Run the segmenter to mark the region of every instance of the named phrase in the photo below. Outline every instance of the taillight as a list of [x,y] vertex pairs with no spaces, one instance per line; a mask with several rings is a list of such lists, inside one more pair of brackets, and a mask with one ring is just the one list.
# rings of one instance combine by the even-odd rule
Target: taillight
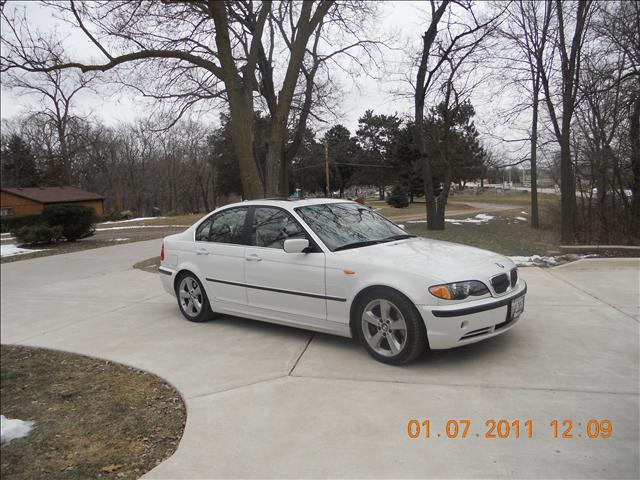
[[160,260],[163,261],[164,261],[165,256],[164,255],[164,243],[162,243],[160,255]]

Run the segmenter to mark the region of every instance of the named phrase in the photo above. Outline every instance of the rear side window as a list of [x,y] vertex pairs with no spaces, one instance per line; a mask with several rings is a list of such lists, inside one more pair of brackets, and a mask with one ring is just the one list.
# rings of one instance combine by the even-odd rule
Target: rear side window
[[288,212],[278,208],[259,207],[255,210],[251,233],[251,245],[259,247],[276,248],[283,249],[285,239],[293,238],[306,238],[306,233]]
[[195,238],[196,241],[209,241],[210,228],[213,222],[213,216],[211,216],[199,225],[196,231]]
[[248,208],[243,207],[226,210],[214,215],[206,220],[197,228],[195,237],[196,241],[205,241],[218,243],[237,244],[244,244],[245,222]]

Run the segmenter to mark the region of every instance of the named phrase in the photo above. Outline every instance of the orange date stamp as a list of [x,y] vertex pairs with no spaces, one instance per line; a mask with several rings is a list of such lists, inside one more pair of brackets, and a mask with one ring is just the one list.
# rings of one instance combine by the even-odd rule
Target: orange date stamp
[[[534,437],[534,423],[532,419],[490,419],[478,422],[473,422],[469,419],[451,419],[444,422],[433,422],[428,419],[421,420],[415,419],[409,420],[406,427],[406,434],[411,439],[447,438],[452,439],[482,438],[491,439],[530,439]],[[536,427],[535,432],[542,430],[542,435],[548,435],[555,439],[571,439],[575,438],[604,439],[612,438],[613,433],[613,423],[607,419],[598,420],[592,419],[581,421],[575,421],[571,419],[552,419],[547,423],[543,423],[542,428]]]

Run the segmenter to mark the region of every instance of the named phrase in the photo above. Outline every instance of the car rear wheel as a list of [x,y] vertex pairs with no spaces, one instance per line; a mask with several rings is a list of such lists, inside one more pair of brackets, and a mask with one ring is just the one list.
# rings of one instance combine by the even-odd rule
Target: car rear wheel
[[187,320],[195,322],[203,322],[212,318],[213,314],[205,291],[202,285],[196,276],[189,272],[180,275],[176,282],[176,295],[179,307],[183,315]]
[[370,355],[380,362],[396,365],[404,364],[415,359],[427,350],[426,332],[423,321],[413,304],[400,293],[393,290],[380,288],[370,291],[360,299],[356,313],[356,331],[361,342]]

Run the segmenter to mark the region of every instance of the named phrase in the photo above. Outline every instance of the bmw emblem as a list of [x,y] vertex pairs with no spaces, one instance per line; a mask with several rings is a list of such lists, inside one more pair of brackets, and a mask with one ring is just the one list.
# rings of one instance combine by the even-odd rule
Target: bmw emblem
[[495,264],[499,267],[503,269],[505,268],[504,265],[501,264],[497,262]]

